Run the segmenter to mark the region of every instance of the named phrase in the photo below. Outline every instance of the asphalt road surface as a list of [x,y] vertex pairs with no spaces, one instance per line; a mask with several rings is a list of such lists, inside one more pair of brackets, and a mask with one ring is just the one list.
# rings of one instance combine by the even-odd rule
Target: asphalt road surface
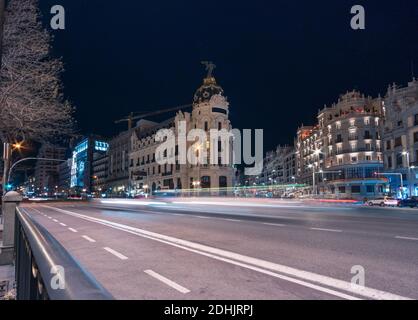
[[418,299],[418,209],[373,208],[356,205],[320,204],[309,202],[251,199],[179,198],[175,199],[131,200],[104,199],[88,202],[37,203],[21,204],[22,208],[50,231],[54,237],[118,299],[345,299]]

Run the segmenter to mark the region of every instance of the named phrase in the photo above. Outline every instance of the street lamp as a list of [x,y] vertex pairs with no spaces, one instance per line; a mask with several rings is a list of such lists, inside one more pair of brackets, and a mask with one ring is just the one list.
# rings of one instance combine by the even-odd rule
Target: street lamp
[[315,187],[315,168],[313,164],[309,164],[308,167],[312,169],[312,195],[315,195],[316,194]]
[[412,185],[410,171],[411,167],[410,166],[409,152],[407,151],[403,151],[402,154],[404,156],[406,156],[407,166],[408,172],[407,170],[408,184],[409,195],[411,198],[412,194],[412,190],[411,185]]

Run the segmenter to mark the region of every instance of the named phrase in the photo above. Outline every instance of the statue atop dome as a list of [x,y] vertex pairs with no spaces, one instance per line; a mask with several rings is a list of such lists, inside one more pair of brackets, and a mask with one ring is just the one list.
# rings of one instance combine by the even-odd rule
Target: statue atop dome
[[204,65],[205,65],[207,72],[208,70],[207,78],[212,78],[213,76],[213,71],[216,67],[216,65],[211,61],[204,61],[200,62]]

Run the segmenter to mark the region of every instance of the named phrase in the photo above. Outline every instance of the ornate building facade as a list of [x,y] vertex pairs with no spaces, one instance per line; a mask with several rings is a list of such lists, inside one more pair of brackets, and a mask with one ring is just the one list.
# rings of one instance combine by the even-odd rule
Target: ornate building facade
[[[417,175],[418,163],[418,81],[414,79],[407,86],[402,88],[395,85],[389,86],[385,100],[386,118],[383,131],[383,140],[385,168],[387,172],[397,174],[389,176],[391,193],[395,194],[399,197],[418,196],[418,179]],[[402,174],[402,184],[405,189],[401,190],[401,183],[400,174]]]
[[[129,167],[130,187],[133,195],[142,192],[162,190],[176,190],[183,192],[206,194],[226,194],[231,192],[235,182],[235,169],[232,163],[232,155],[230,159],[230,163],[223,164],[219,163],[181,163],[179,158],[180,148],[178,142],[179,132],[187,133],[194,129],[203,129],[209,138],[211,129],[228,130],[232,129],[229,117],[229,104],[225,98],[223,89],[218,85],[212,73],[214,65],[208,64],[208,74],[194,95],[192,112],[178,112],[175,117],[160,123],[148,121],[139,121],[131,136],[131,150],[129,160]],[[162,142],[156,141],[156,133],[162,129],[172,130],[176,139],[175,148],[165,151],[164,157],[171,157],[175,159],[174,163],[161,164],[160,156],[157,151]],[[212,148],[218,148],[219,152],[225,151],[220,149],[232,147],[213,142],[209,139],[198,146],[194,141],[187,141],[186,148],[197,154],[206,153],[208,159]],[[231,154],[233,150],[225,150]],[[186,127],[180,126],[182,122]]]
[[302,183],[314,185],[313,191],[314,195],[326,195],[337,198],[354,198],[375,197],[383,195],[387,179],[379,174],[383,172],[382,142],[380,129],[384,116],[383,99],[366,97],[355,90],[341,96],[337,103],[320,111],[318,115],[318,125],[311,127],[303,127],[299,129],[295,143],[297,160],[298,180]]

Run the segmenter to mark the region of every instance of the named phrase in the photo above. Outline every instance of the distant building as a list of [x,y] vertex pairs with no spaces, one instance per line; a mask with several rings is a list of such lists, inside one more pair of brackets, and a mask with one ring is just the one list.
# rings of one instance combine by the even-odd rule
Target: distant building
[[278,146],[275,150],[267,152],[264,162],[263,171],[260,176],[258,182],[265,185],[277,185],[288,184],[294,182],[294,179],[290,178],[295,176],[295,169],[294,148],[289,146]]
[[72,159],[70,158],[71,159],[67,159],[67,161],[63,162],[58,165],[59,179],[58,185],[59,193],[65,194],[69,194],[71,179],[71,175]]
[[385,168],[385,172],[402,174],[404,190],[401,190],[401,177],[397,175],[387,175],[390,182],[390,192],[400,197],[414,196],[418,196],[418,128],[418,81],[414,79],[407,86],[402,88],[395,85],[389,86],[387,94],[385,98],[386,118],[383,133],[383,139]]
[[108,171],[106,187],[107,187],[106,192],[109,196],[114,196],[125,197],[129,195],[129,155],[131,148],[131,141],[132,129],[121,133],[109,141],[108,162]]
[[96,154],[105,154],[109,148],[109,144],[99,137],[94,136],[90,136],[85,138],[74,147],[71,168],[71,176],[70,187],[73,192],[82,192],[91,193],[93,189],[93,161]]
[[107,153],[97,153],[97,152],[93,154],[93,176],[92,191],[96,196],[100,197],[105,192],[107,187],[108,169],[109,158]]
[[[38,160],[35,167],[35,187],[36,193],[41,194],[53,195],[57,191],[59,182],[59,168],[60,162],[58,161]],[[66,148],[56,146],[48,144],[43,144],[39,150],[37,157],[40,158],[51,159],[64,160],[66,153]]]

